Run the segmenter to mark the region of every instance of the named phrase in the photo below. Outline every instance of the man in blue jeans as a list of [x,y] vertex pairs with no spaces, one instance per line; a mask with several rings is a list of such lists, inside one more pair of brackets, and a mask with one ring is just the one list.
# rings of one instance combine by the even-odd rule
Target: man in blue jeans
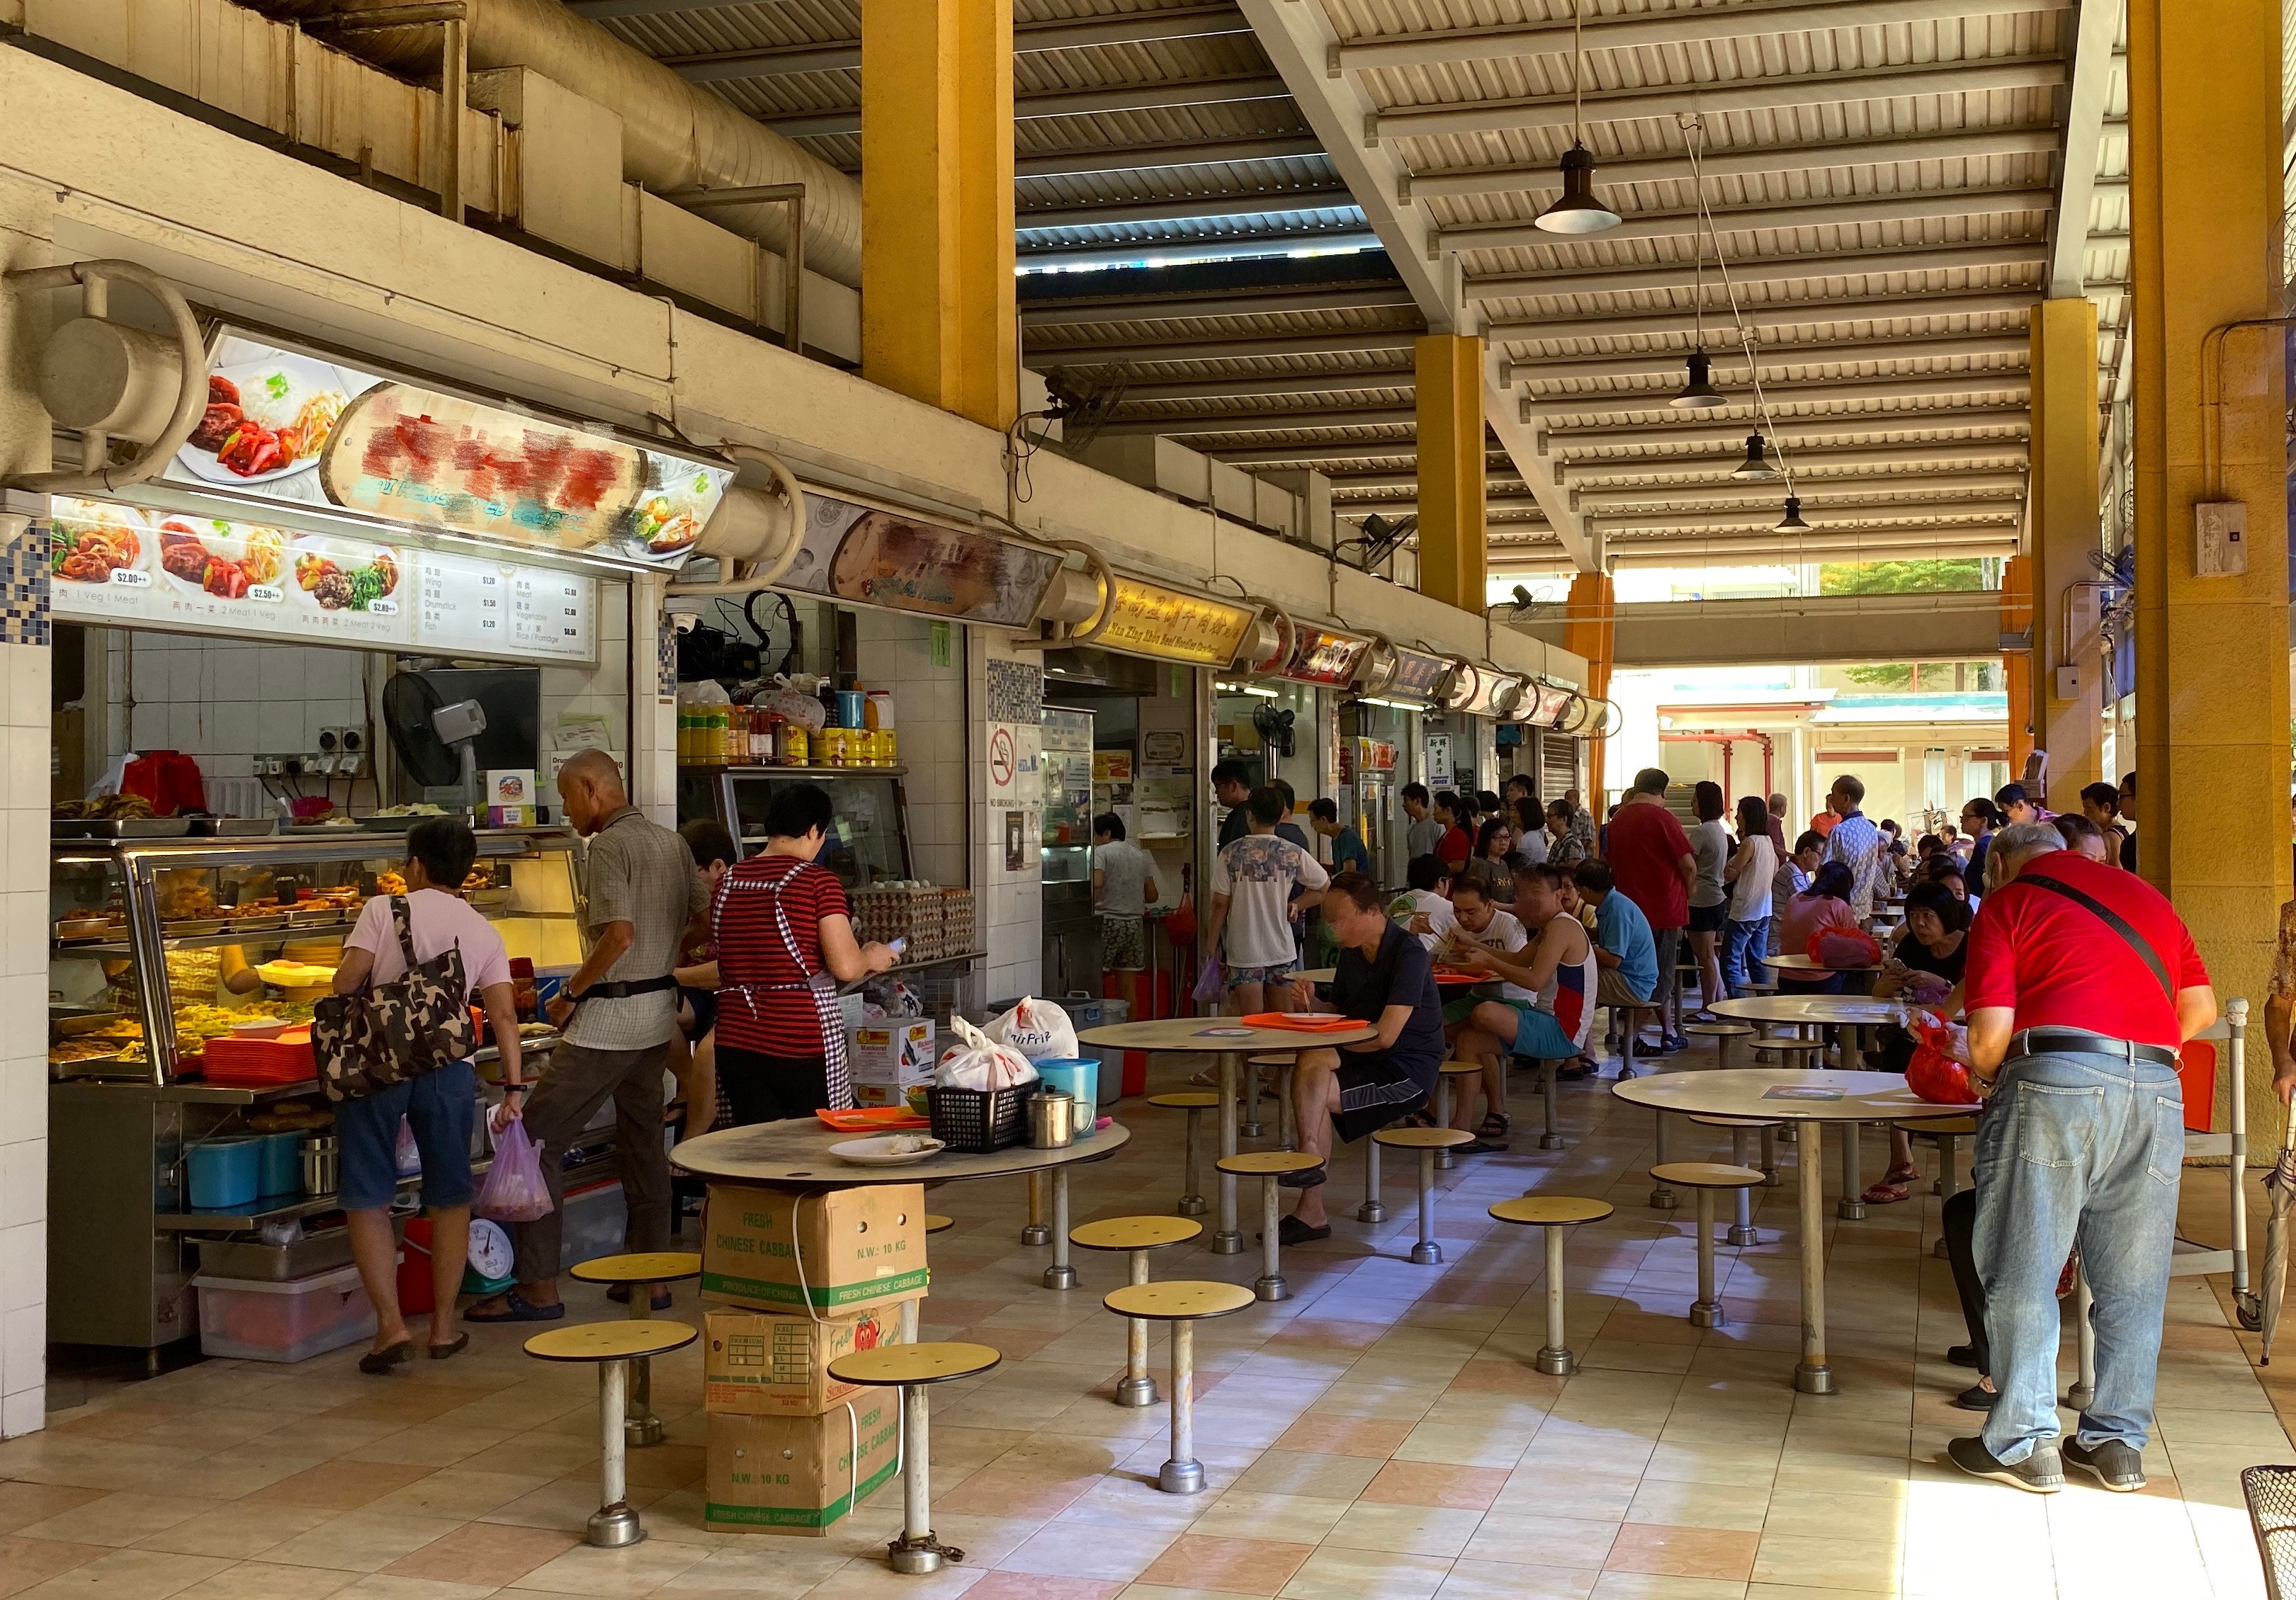
[[[2067,852],[2055,828],[2038,821],[2013,825],[1993,836],[1987,893],[1970,936],[1964,981],[1969,1063],[1991,1096],[1976,1136],[1974,1254],[1986,1298],[1992,1375],[1999,1392],[1980,1437],[1952,1440],[1948,1455],[1962,1470],[2041,1494],[2058,1490],[2067,1461],[2113,1491],[2142,1489],[2183,1160],[2184,1120],[2176,1049],[2214,1022],[2217,1001],[2191,937],[2168,899],[2132,874]],[[2059,1449],[2055,1369],[2061,1337],[2055,1282],[2076,1243],[2093,1296],[2097,1370],[2093,1400]]]

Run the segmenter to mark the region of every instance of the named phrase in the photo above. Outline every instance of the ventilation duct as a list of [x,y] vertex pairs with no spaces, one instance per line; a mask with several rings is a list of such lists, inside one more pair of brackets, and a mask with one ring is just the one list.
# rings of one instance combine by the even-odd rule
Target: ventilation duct
[[[697,191],[800,184],[806,185],[803,227],[807,267],[851,288],[860,286],[861,197],[857,181],[818,159],[553,0],[466,0],[468,64],[474,70],[523,67],[614,111],[623,120],[623,175],[660,196],[676,201]],[[436,70],[439,45],[435,25],[330,34],[328,42],[352,55],[411,78],[429,78]],[[711,207],[709,221],[781,251],[786,248],[786,206],[765,202]],[[242,0],[251,8],[284,21],[387,8],[399,0]]]

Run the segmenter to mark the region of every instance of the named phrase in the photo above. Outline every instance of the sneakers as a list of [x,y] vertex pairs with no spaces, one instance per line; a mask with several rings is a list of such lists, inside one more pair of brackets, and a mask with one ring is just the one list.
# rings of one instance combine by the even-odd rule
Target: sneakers
[[2140,1451],[2120,1440],[2105,1440],[2093,1447],[2085,1447],[2075,1438],[2065,1440],[2061,1446],[2062,1459],[2093,1475],[2104,1489],[2115,1492],[2134,1492],[2146,1487]]
[[2033,1494],[2054,1494],[2062,1489],[2065,1481],[2057,1450],[2039,1446],[2024,1461],[2013,1465],[2001,1462],[1987,1449],[1980,1438],[1956,1438],[1948,1442],[1948,1456],[1951,1463],[1972,1476],[1997,1481]]

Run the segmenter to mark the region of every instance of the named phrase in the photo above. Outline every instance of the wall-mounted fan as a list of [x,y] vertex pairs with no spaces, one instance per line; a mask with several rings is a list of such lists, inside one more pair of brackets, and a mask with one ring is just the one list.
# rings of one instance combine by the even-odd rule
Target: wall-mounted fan
[[1253,710],[1252,726],[1259,734],[1265,749],[1287,758],[1295,753],[1295,713],[1292,710],[1263,704]]

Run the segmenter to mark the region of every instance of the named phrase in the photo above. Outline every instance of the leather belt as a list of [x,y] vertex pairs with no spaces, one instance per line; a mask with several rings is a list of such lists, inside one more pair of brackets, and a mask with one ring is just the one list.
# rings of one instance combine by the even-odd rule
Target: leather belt
[[674,989],[676,986],[674,975],[666,974],[651,979],[593,983],[579,996],[567,997],[577,1003],[594,998],[625,998],[638,995]]
[[2178,1063],[2178,1053],[2169,1048],[2107,1037],[2078,1030],[2038,1026],[2021,1031],[2009,1040],[2007,1059],[2026,1055],[2057,1054],[2080,1054],[2118,1056],[2133,1063],[2142,1062],[2175,1068]]

